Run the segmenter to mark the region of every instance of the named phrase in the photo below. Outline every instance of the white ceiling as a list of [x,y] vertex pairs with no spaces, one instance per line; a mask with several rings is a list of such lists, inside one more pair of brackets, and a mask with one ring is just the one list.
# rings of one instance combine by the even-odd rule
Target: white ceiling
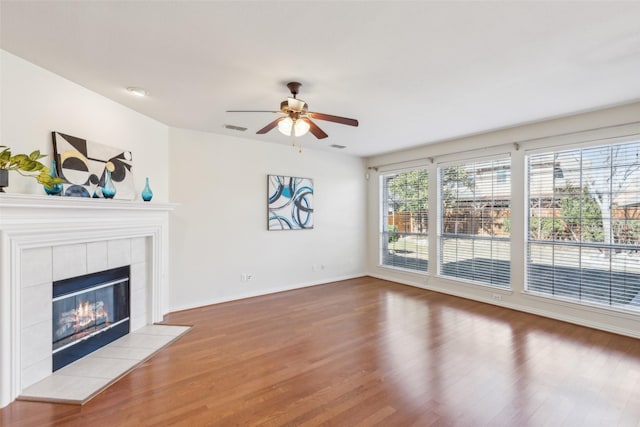
[[[514,125],[640,100],[640,2],[538,2],[516,1],[426,2],[284,1],[0,1],[1,48],[168,125],[288,144],[291,140],[274,130],[263,136],[254,133],[278,116],[268,113],[225,113],[228,109],[276,110],[289,93],[284,83],[294,80],[304,83],[299,97],[309,103],[309,110],[359,119],[359,128],[317,121],[330,137],[318,142],[310,134],[299,139],[305,145],[330,148],[331,143],[348,146],[341,153],[368,156]],[[141,86],[151,94],[146,98],[134,98],[124,90],[126,86]],[[250,128],[244,133],[224,129],[224,123]]]

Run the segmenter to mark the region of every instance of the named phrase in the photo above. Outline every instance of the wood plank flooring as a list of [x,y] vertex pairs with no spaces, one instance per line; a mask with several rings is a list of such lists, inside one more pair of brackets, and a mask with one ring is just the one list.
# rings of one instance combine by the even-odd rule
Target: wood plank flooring
[[194,325],[191,331],[83,406],[16,401],[0,411],[1,426],[286,426],[485,426],[640,426],[640,340],[629,338],[368,277],[169,314],[164,323]]

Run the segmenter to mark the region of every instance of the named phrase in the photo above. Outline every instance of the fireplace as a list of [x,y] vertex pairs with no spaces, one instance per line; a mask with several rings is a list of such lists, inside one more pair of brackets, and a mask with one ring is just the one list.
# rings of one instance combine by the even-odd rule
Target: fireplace
[[130,327],[130,266],[125,266],[104,271],[53,282],[52,317],[52,328],[53,372],[129,333]]
[[129,296],[130,334],[163,320],[163,315],[168,312],[168,296],[169,214],[177,205],[163,203],[66,197],[55,197],[2,193],[0,197],[0,408],[6,406],[26,389],[47,378],[52,377],[53,282],[130,265]]

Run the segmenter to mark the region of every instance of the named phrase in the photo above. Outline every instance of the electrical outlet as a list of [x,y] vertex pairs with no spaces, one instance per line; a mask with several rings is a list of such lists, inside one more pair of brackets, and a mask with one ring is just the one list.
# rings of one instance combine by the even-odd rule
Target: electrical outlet
[[251,273],[246,273],[246,281],[251,281],[253,278],[253,274]]
[[493,294],[493,300],[498,301],[502,301],[502,295],[498,294]]

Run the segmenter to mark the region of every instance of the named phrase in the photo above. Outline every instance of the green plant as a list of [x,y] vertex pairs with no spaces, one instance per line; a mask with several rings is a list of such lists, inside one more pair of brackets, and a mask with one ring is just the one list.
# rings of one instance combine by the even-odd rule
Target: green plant
[[393,243],[398,241],[399,240],[399,236],[397,230],[397,226],[393,225],[389,225],[388,228],[388,243]]
[[511,218],[506,217],[508,218],[504,218],[502,222],[503,232],[507,234],[509,234],[511,231]]
[[563,219],[567,229],[573,241],[603,242],[604,235],[603,230],[602,212],[597,202],[590,194],[586,186],[582,190],[579,186],[575,186],[568,182],[565,186],[559,189],[560,203],[562,210]]
[[564,230],[564,221],[558,219],[531,217],[529,220],[529,230],[531,238],[537,240],[552,240]]
[[12,155],[11,149],[6,146],[0,146],[0,170],[15,171],[24,176],[29,176],[34,178],[41,184],[50,189],[52,185],[64,182],[61,178],[54,178],[49,175],[50,169],[38,160],[47,156],[41,154],[38,149],[29,154],[20,154]]

